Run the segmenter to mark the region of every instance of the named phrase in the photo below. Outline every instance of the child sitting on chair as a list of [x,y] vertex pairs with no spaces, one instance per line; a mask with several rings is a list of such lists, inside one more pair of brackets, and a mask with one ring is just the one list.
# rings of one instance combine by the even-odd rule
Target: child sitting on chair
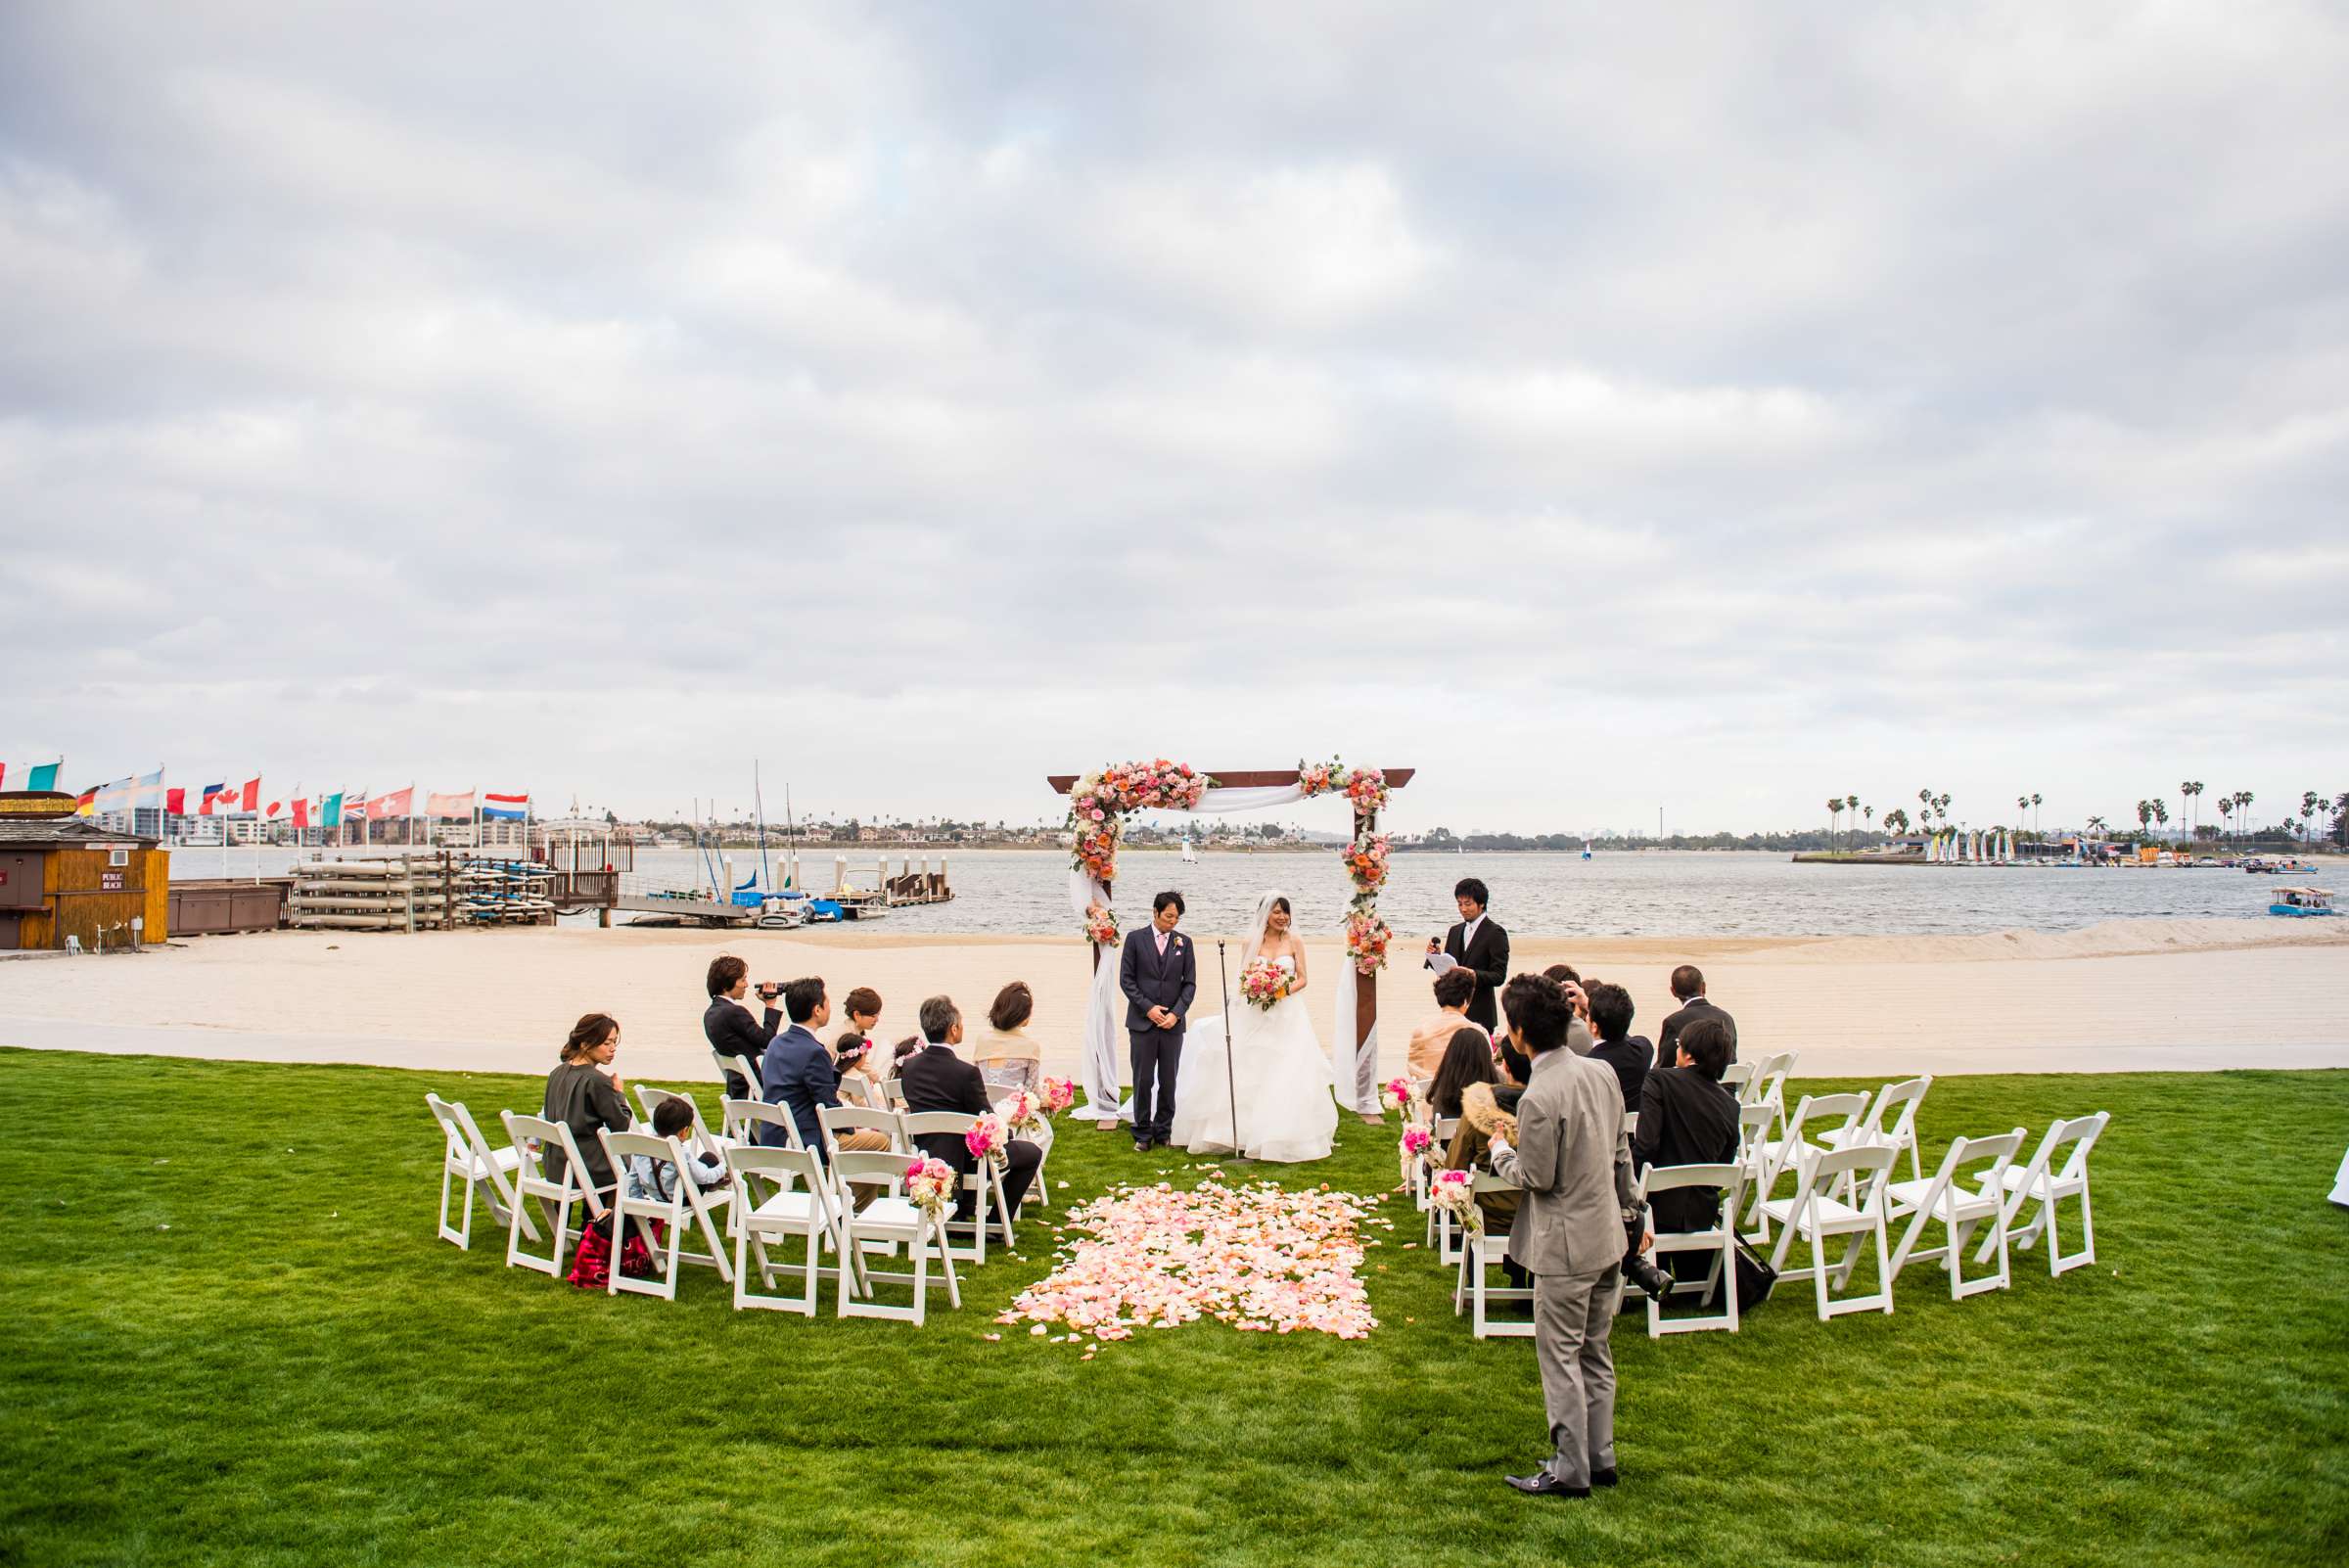
[[[686,1153],[686,1161],[696,1185],[705,1189],[724,1185],[729,1180],[725,1163],[697,1147],[693,1106],[681,1097],[663,1100],[654,1113],[651,1127],[657,1135],[678,1139]],[[668,1160],[640,1155],[630,1158],[630,1196],[639,1199],[666,1202],[676,1196],[677,1168]]]

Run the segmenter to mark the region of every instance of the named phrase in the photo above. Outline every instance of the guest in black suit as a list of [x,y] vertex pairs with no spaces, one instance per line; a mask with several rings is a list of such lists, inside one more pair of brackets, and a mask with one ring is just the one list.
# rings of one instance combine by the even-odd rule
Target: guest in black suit
[[1192,945],[1175,929],[1185,909],[1180,894],[1170,891],[1155,896],[1152,924],[1127,935],[1121,950],[1119,981],[1128,1004],[1126,1017],[1133,1081],[1132,1127],[1136,1153],[1169,1142],[1175,1110],[1175,1094],[1188,1010],[1196,992],[1196,962]]
[[1477,986],[1466,1009],[1467,1018],[1491,1031],[1497,1027],[1497,992],[1507,980],[1509,945],[1506,932],[1486,915],[1490,892],[1480,879],[1466,877],[1455,886],[1455,902],[1462,920],[1451,928],[1441,946],[1431,939],[1429,948],[1430,963],[1439,950],[1475,974]]
[[[710,1001],[704,1016],[705,1035],[711,1044],[728,1064],[739,1056],[758,1064],[783,1022],[783,1014],[769,997],[764,1007],[762,1020],[753,1020],[746,998],[748,964],[736,955],[722,955],[713,961],[706,976]],[[741,1100],[757,1097],[759,1085],[747,1082],[741,1074],[730,1069],[725,1073],[726,1095]]]
[[[1722,1019],[1700,1017],[1683,1028],[1675,1048],[1677,1066],[1648,1072],[1640,1090],[1639,1119],[1632,1142],[1635,1167],[1732,1163],[1738,1143],[1738,1104],[1722,1081],[1731,1049],[1728,1028]],[[1718,1220],[1721,1208],[1719,1191],[1690,1187],[1658,1193],[1652,1201],[1652,1228],[1660,1232],[1709,1229]]]
[[1675,1065],[1675,1051],[1682,1032],[1690,1023],[1706,1018],[1720,1020],[1727,1030],[1728,1063],[1736,1062],[1736,1033],[1733,1019],[1724,1010],[1711,1003],[1706,995],[1706,984],[1700,970],[1692,965],[1681,965],[1672,972],[1670,983],[1673,995],[1683,1004],[1662,1021],[1654,1066],[1666,1069]]
[[[993,1111],[981,1071],[952,1050],[964,1038],[961,1015],[948,996],[928,997],[918,1010],[925,1045],[904,1059],[899,1074],[908,1113],[956,1112],[978,1115]],[[1005,1201],[1014,1219],[1041,1162],[1041,1149],[1030,1140],[1011,1138],[1005,1144],[1008,1162],[1000,1176]],[[968,1176],[978,1162],[959,1133],[921,1134],[915,1140],[924,1152],[950,1165],[959,1176]],[[959,1196],[956,1219],[971,1219],[977,1195],[964,1189]]]
[[1635,1008],[1633,998],[1624,987],[1602,982],[1593,983],[1588,994],[1589,1017],[1597,1040],[1588,1054],[1613,1068],[1621,1084],[1626,1111],[1637,1109],[1642,1084],[1649,1072],[1653,1046],[1645,1038],[1629,1034]]

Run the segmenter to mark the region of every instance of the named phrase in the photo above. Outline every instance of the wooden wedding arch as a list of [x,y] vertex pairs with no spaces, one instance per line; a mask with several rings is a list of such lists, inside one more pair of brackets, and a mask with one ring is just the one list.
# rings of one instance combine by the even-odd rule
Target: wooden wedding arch
[[[1350,1041],[1358,1082],[1363,1079],[1361,1057],[1366,1045],[1374,1048],[1377,1008],[1375,968],[1368,973],[1348,962],[1354,981],[1355,1040]],[[1203,770],[1211,789],[1272,789],[1299,785],[1304,776],[1300,768],[1280,770]],[[1377,809],[1356,805],[1351,844],[1366,841],[1376,833]],[[1383,793],[1405,787],[1415,774],[1415,767],[1365,770],[1383,776]],[[1066,797],[1084,775],[1047,774],[1047,782],[1056,794]],[[1105,946],[1088,939],[1095,972],[1105,959]],[[1372,1110],[1358,1102],[1355,1107],[1367,1123],[1381,1120]],[[1101,882],[1103,893],[1115,893],[1112,883]]]

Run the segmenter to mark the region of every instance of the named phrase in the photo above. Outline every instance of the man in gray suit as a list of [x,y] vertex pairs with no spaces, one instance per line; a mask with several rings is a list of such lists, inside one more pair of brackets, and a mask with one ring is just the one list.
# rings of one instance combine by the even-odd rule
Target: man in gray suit
[[1508,1485],[1530,1495],[1587,1499],[1592,1487],[1617,1484],[1613,1424],[1616,1382],[1609,1338],[1621,1287],[1619,1265],[1625,1251],[1624,1219],[1635,1189],[1620,1084],[1612,1068],[1565,1048],[1571,1005],[1560,986],[1543,976],[1521,974],[1510,981],[1502,997],[1512,1040],[1532,1057],[1530,1079],[1518,1107],[1516,1145],[1496,1134],[1491,1148],[1494,1171],[1525,1192],[1511,1230],[1508,1256],[1533,1275],[1536,1349],[1554,1452],[1547,1464],[1531,1476],[1507,1476]]

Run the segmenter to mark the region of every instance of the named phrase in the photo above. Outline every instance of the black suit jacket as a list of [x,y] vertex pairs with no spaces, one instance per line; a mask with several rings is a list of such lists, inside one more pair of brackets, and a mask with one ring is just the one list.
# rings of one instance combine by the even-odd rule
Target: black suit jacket
[[1461,944],[1466,922],[1456,923],[1448,932],[1443,950],[1474,973],[1478,984],[1466,1009],[1467,1016],[1490,1031],[1497,1027],[1497,993],[1508,978],[1509,945],[1506,932],[1487,914],[1478,929],[1475,940],[1464,948]]
[[[956,1112],[975,1115],[990,1113],[992,1107],[981,1070],[958,1057],[949,1045],[931,1042],[905,1059],[898,1074],[905,1095],[905,1110],[916,1113]],[[924,1152],[952,1166],[959,1174],[969,1174],[977,1162],[960,1134],[932,1133],[914,1139]]]
[[[1647,1074],[1640,1090],[1638,1125],[1632,1139],[1635,1167],[1731,1163],[1739,1140],[1737,1100],[1723,1084],[1692,1069],[1660,1069]],[[1711,1188],[1683,1188],[1658,1194],[1652,1203],[1655,1229],[1681,1231],[1710,1228],[1720,1213],[1720,1194]]]
[[[762,1022],[755,1022],[747,1007],[724,996],[714,996],[704,1014],[704,1028],[709,1043],[724,1057],[747,1056],[755,1066],[760,1063],[764,1050],[782,1025],[784,1014],[773,1006],[765,1008]],[[760,1084],[746,1083],[739,1073],[728,1071],[725,1078],[728,1096],[739,1099],[758,1098]]]
[[1730,1064],[1736,1061],[1736,1035],[1734,1021],[1727,1013],[1701,995],[1692,999],[1665,1018],[1661,1026],[1654,1066],[1660,1070],[1676,1067],[1679,1035],[1686,1025],[1701,1018],[1716,1018],[1728,1027],[1730,1038]]
[[1625,1110],[1634,1112],[1639,1108],[1643,1082],[1650,1072],[1651,1045],[1644,1037],[1631,1036],[1618,1042],[1598,1042],[1589,1054],[1592,1059],[1602,1061],[1616,1073],[1622,1087]]
[[[1125,936],[1120,958],[1120,986],[1128,1002],[1126,1024],[1129,1033],[1149,1033],[1167,1040],[1180,1040],[1187,1021],[1187,1009],[1196,993],[1196,959],[1193,945],[1179,930],[1170,935],[1167,954],[1160,958],[1154,925],[1147,925]],[[1153,1005],[1167,1007],[1176,1015],[1177,1024],[1172,1031],[1159,1031],[1147,1015]]]

